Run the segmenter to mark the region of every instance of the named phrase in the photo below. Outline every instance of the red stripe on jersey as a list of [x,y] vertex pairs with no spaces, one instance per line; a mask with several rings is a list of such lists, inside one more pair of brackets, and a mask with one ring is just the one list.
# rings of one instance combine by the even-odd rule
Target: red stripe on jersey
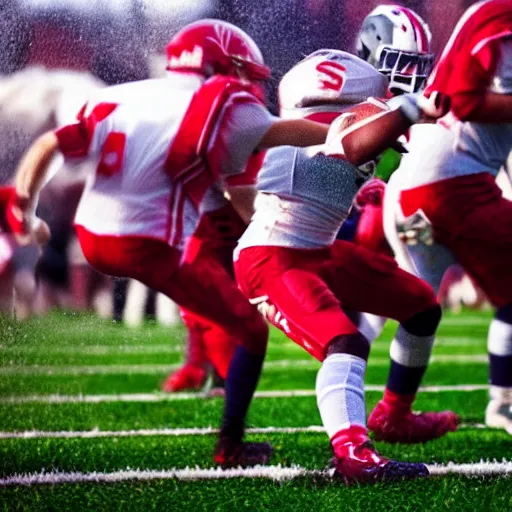
[[[184,183],[184,191],[194,204],[198,207],[207,189],[219,179],[219,169],[211,165],[207,158],[206,151],[210,144],[213,132],[216,127],[223,108],[235,93],[242,92],[250,92],[250,87],[233,78],[217,76],[210,79],[197,91],[192,99],[178,131],[169,149],[164,166],[171,179],[176,182],[180,181]],[[185,179],[187,174],[196,168],[198,162],[202,162],[203,168],[202,172],[194,174],[194,179]],[[251,95],[251,101],[258,102],[256,98]]]
[[183,238],[183,217],[185,201],[185,194],[182,188],[180,186],[177,205],[175,216],[176,222],[176,226],[175,230],[171,244],[173,246],[178,246],[181,242]]
[[96,126],[112,113],[117,108],[117,104],[113,103],[100,103],[93,108],[90,114],[85,115],[85,105],[80,111],[77,117],[78,122],[63,127],[55,131],[58,140],[59,148],[65,157],[74,158],[80,158],[84,157],[88,154],[90,146]]

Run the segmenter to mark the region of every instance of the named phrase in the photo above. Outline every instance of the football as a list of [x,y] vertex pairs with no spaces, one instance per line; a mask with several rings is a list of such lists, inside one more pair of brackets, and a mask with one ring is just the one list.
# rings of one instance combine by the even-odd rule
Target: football
[[371,100],[360,103],[353,106],[349,108],[346,112],[354,114],[354,116],[351,121],[351,124],[367,118],[384,111],[389,110],[388,106],[383,101],[375,99],[371,99]]

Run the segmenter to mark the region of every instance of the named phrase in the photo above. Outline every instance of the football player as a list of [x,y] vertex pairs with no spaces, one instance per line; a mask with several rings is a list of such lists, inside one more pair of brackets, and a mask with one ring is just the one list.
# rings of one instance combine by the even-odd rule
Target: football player
[[[357,41],[357,55],[372,65],[389,79],[390,94],[394,95],[421,90],[432,66],[431,34],[425,21],[412,10],[398,5],[382,5],[373,10],[364,20]],[[182,317],[189,332],[185,364],[167,378],[162,387],[163,391],[177,391],[200,388],[206,380],[209,362],[218,370],[219,365],[212,362],[219,359],[224,367],[231,351],[229,341],[217,327],[181,308]],[[353,241],[372,249],[390,252],[384,236],[382,222],[382,200],[385,184],[377,179],[362,189],[346,223],[342,226],[338,238]],[[223,247],[222,255],[217,249],[216,253],[223,259],[232,254],[233,244],[243,232],[244,226],[239,223],[236,214],[230,210],[226,215],[230,228],[224,220],[224,233],[209,230],[213,238],[205,243]],[[298,107],[295,101],[298,82],[290,81],[280,86],[280,112],[285,118],[289,112],[303,111],[304,117],[307,117],[306,107]],[[362,314],[357,324],[371,341],[381,332],[385,320],[369,314]],[[388,149],[380,160],[376,175],[387,180],[390,174],[398,166],[399,156],[396,151]],[[321,119],[313,107],[311,119]]]
[[505,428],[512,435],[512,275],[509,262],[512,252],[512,203],[504,197],[494,178],[505,163],[512,147],[512,2],[508,0],[488,0],[471,6],[459,21],[428,82],[426,92],[440,91],[452,97],[451,113],[436,124],[414,127],[411,132],[407,155],[389,183],[385,201],[385,226],[388,239],[405,267],[422,277],[438,290],[446,269],[455,262],[460,263],[488,297],[497,312],[489,328],[488,345],[490,368],[491,398],[486,411],[486,424],[491,427]]
[[[387,425],[383,423],[377,437],[393,441],[423,441],[437,437],[457,427],[457,416],[450,412],[413,415],[410,406],[425,370],[441,311],[432,289],[421,280],[399,268],[393,259],[349,242],[334,240],[348,214],[358,190],[374,174],[373,158],[395,142],[423,113],[415,95],[400,96],[386,104],[376,99],[357,105],[370,96],[384,97],[387,90],[387,79],[367,63],[350,54],[334,50],[320,50],[301,61],[281,80],[284,88],[289,82],[297,85],[285,98],[297,107],[288,117],[300,118],[304,115],[331,124],[330,132],[336,143],[305,149],[286,147],[268,151],[259,175],[254,215],[235,252],[235,272],[241,289],[270,322],[323,363],[317,377],[316,389],[319,410],[334,451],[336,471],[347,481],[372,482],[391,479],[422,476],[428,473],[424,464],[394,462],[380,456],[369,441],[366,425],[363,381],[370,344],[354,323],[352,318],[362,311],[397,319],[401,324],[392,343],[392,350],[398,363],[391,367],[390,380],[399,390],[387,387]],[[440,103],[436,106],[432,95],[432,103],[426,106],[435,118],[447,111]],[[404,346],[411,347],[411,355],[404,359]]]
[[280,120],[272,116],[262,103],[260,82],[270,75],[256,44],[247,34],[231,24],[217,20],[201,20],[185,27],[173,38],[168,49],[168,77],[124,84],[103,89],[81,109],[76,122],[40,136],[22,159],[16,176],[16,197],[9,209],[11,228],[21,236],[30,235],[38,223],[34,213],[38,192],[47,175],[49,160],[59,151],[68,159],[95,162],[95,172],[89,175],[75,219],[75,224],[82,250],[89,263],[103,274],[133,278],[166,295],[182,306],[220,325],[238,341],[227,376],[224,418],[214,460],[223,465],[265,463],[272,452],[267,443],[242,443],[246,413],[261,371],[268,335],[267,323],[241,293],[224,268],[211,258],[201,258],[201,252],[183,254],[183,248],[195,229],[212,188],[226,189],[237,200],[236,181],[245,170],[248,159],[260,149],[286,144],[301,146],[324,143],[329,127],[306,120]]
[[[359,57],[366,61],[387,77],[389,81],[388,97],[420,91],[424,85],[433,63],[433,54],[431,48],[431,34],[427,24],[415,11],[399,5],[380,5],[367,15],[363,22],[356,41],[356,52]],[[384,235],[383,220],[383,201],[385,186],[391,175],[398,167],[401,156],[399,152],[390,148],[380,156],[375,173],[376,178],[368,182],[359,192],[349,217],[342,227],[338,235],[339,239],[348,240],[372,249],[393,255]],[[358,326],[371,341],[379,335],[386,320],[363,312],[359,319]]]

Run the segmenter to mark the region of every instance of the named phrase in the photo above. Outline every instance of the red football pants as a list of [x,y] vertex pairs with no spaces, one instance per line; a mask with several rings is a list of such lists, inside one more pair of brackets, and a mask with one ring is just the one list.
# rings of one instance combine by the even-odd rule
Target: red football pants
[[512,303],[512,202],[503,198],[501,189],[497,185],[493,176],[488,173],[481,173],[473,175],[452,178],[401,192],[400,202],[404,215],[409,216],[421,208],[432,224],[436,241],[446,246],[458,261],[487,295],[492,304],[498,308]]
[[255,303],[261,301],[260,309],[270,321],[320,361],[324,360],[326,347],[337,336],[358,333],[357,329],[346,313],[351,311],[364,312],[395,319],[401,322],[424,310],[437,304],[434,292],[427,283],[399,268],[393,259],[345,241],[336,241],[331,248],[316,250],[306,250],[275,247],[253,247],[242,250],[235,264],[236,277],[244,294]]
[[[202,215],[194,234],[189,242],[185,251],[184,260],[201,268],[203,260],[214,260],[225,270],[234,284],[233,251],[246,226],[229,202],[222,208]],[[222,327],[201,317],[185,308],[180,307],[180,312],[189,334],[189,357],[193,363],[195,356],[205,356],[207,360],[211,362],[221,377],[225,378],[235,348],[238,343],[236,339],[228,334]]]
[[164,294],[180,305],[202,317],[220,326],[253,353],[264,353],[268,336],[268,328],[264,320],[238,289],[233,280],[222,266],[215,260],[206,258],[201,259],[201,263],[181,261],[182,252],[161,241],[142,237],[96,235],[77,225],[76,231],[84,254],[89,263],[100,272],[113,276],[133,278],[153,289]]

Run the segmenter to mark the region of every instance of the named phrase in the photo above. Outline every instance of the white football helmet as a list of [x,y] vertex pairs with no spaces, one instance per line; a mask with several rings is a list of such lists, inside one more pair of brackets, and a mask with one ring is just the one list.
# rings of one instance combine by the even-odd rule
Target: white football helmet
[[357,39],[357,53],[359,57],[365,60],[382,73],[389,77],[390,85],[390,91],[394,94],[400,94],[406,92],[415,92],[422,89],[427,78],[432,68],[434,57],[431,51],[431,34],[428,26],[424,20],[413,11],[405,7],[397,5],[379,5],[364,20]]
[[285,74],[280,82],[278,91],[280,111],[280,116],[286,118],[309,118],[320,121],[323,113],[342,111],[350,106],[364,101],[370,96],[382,98],[386,96],[389,81],[373,67],[363,60],[349,53],[332,49],[323,49],[315,52],[303,59]]

